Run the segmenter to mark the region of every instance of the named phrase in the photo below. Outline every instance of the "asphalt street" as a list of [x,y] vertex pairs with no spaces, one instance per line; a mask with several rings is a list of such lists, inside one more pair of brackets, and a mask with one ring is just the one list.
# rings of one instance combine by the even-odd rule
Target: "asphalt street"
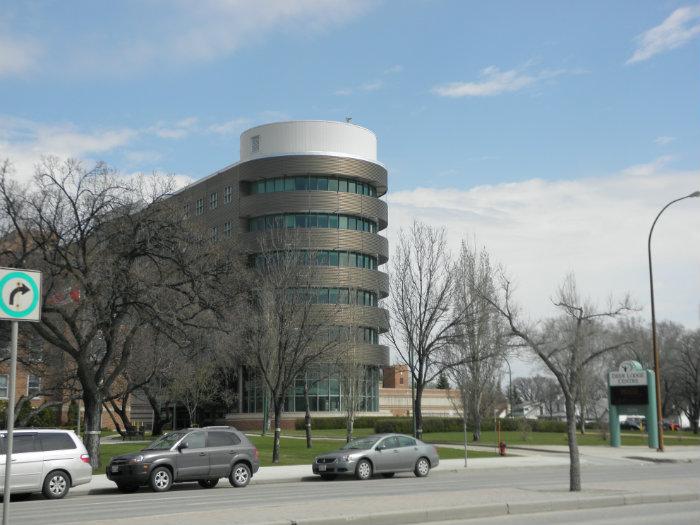
[[[37,495],[11,503],[12,523],[26,525],[47,524],[116,523],[194,523],[245,523],[281,521],[312,515],[329,516],[348,511],[369,513],[412,508],[418,505],[452,505],[474,496],[481,502],[497,502],[505,490],[525,502],[545,498],[563,498],[568,496],[568,467],[522,468],[434,473],[428,478],[419,479],[407,474],[390,479],[375,479],[364,482],[349,479],[326,482],[320,480],[258,485],[252,485],[243,489],[234,489],[223,479],[215,489],[203,489],[195,484],[176,485],[170,492],[157,494],[145,488],[134,494],[122,494],[114,489],[106,489],[97,494],[71,494],[61,501],[48,501]],[[583,469],[583,486],[590,493],[602,495],[629,489],[642,482],[650,486],[676,487],[680,490],[698,490],[700,486],[700,472],[697,463],[658,463],[629,461],[624,465],[588,465]]]

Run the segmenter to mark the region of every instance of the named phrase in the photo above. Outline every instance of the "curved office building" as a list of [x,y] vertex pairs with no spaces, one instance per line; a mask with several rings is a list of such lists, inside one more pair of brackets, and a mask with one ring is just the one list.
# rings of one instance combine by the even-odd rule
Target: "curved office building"
[[[377,138],[371,130],[349,123],[326,121],[293,121],[262,125],[245,131],[240,138],[240,162],[222,170],[184,190],[186,211],[191,215],[201,215],[213,237],[222,239],[237,234],[249,256],[250,264],[255,264],[263,238],[279,228],[292,231],[296,250],[310,254],[302,260],[315,266],[311,284],[320,309],[332,310],[337,320],[330,329],[351,334],[349,338],[366,370],[364,411],[378,411],[378,390],[381,367],[389,365],[389,349],[378,343],[378,336],[388,329],[386,314],[378,304],[389,292],[388,275],[381,270],[388,259],[388,241],[380,234],[387,226],[388,211],[386,202],[380,199],[387,191],[387,170],[377,159]],[[311,409],[321,411],[341,410],[338,378],[319,369],[306,379],[311,381]],[[261,412],[262,399],[255,381],[250,379],[242,393],[242,412]],[[287,411],[303,411],[302,400],[291,391]],[[302,389],[304,378],[298,378]]]

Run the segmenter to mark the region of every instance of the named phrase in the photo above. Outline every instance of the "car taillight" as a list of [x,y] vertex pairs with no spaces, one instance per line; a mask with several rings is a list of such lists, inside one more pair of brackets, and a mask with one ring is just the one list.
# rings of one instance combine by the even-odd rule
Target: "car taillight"
[[81,461],[87,464],[91,463],[90,462],[90,456],[87,454],[81,454],[80,457]]
[[259,452],[257,448],[254,448],[254,456],[257,461],[259,458]]

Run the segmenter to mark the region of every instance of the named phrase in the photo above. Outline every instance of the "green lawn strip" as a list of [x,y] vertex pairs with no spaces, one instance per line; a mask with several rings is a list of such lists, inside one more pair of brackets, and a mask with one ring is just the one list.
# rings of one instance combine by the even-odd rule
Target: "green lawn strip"
[[[345,439],[347,431],[344,429],[312,429],[312,439],[321,438],[330,438]],[[364,437],[375,433],[373,428],[355,428],[353,431],[353,437],[355,438]],[[305,430],[283,430],[283,435],[288,436],[305,437]]]
[[[566,434],[562,433],[536,432],[524,433],[518,431],[501,432],[501,440],[511,446],[520,446],[537,445],[541,446],[552,445],[567,445],[567,439]],[[437,443],[463,444],[463,434],[459,432],[441,432],[439,433],[427,433],[423,434],[423,441]],[[609,440],[604,438],[599,432],[593,431],[583,435],[577,433],[577,441],[579,445],[596,446],[604,446],[609,445]],[[647,434],[637,433],[622,433],[622,445],[637,446],[647,446]],[[700,439],[687,436],[678,436],[665,434],[665,444],[670,446],[675,445],[700,445]],[[469,444],[495,446],[497,439],[496,431],[481,432],[481,438],[479,442],[473,442],[469,434]]]
[[139,451],[146,447],[147,443],[134,443],[124,442],[126,443],[108,444],[101,444],[100,449],[100,466],[92,472],[101,474],[105,473],[105,469],[112,457],[120,455]]
[[[446,459],[464,459],[464,453],[463,449],[456,449],[452,448],[438,447],[438,453],[441,460]],[[491,458],[498,457],[498,454],[494,451],[470,450],[468,452],[468,459],[479,458]]]

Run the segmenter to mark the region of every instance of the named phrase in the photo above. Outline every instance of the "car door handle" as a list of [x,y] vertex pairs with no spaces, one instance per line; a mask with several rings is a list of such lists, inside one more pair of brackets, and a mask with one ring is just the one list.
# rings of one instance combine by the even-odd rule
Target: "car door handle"
[[399,451],[395,449],[394,452],[395,454],[399,453]]
[[205,456],[208,455],[204,452],[201,452],[200,451],[199,456]]

